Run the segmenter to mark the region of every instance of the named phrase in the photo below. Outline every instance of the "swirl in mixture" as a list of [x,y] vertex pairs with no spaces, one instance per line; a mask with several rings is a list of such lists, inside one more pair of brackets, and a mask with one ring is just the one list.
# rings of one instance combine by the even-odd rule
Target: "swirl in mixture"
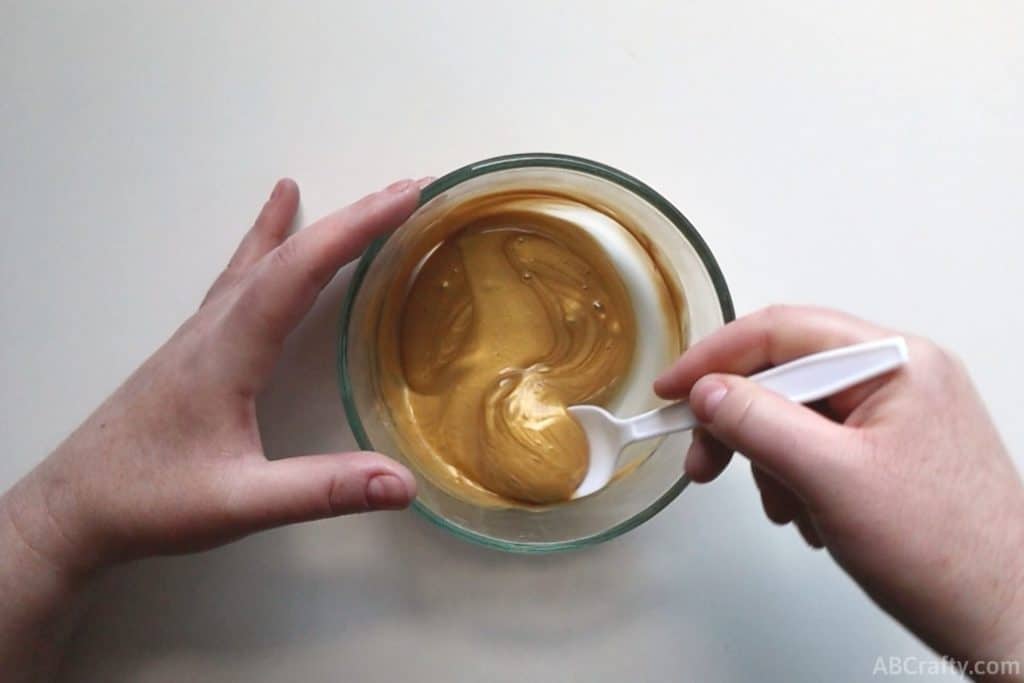
[[586,437],[565,408],[579,403],[606,403],[629,370],[636,341],[636,327],[626,287],[601,247],[586,234],[557,220],[509,211],[471,223],[438,244],[412,273],[396,325],[401,394],[389,400],[393,418],[423,468],[433,476],[476,487],[507,500],[543,505],[570,499],[588,467]]

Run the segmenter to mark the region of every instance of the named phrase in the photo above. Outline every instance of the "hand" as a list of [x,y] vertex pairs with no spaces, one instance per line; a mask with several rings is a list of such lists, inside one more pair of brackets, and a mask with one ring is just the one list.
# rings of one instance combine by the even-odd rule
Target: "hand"
[[188,552],[212,547],[267,527],[366,510],[406,507],[415,495],[415,480],[404,467],[376,452],[308,455],[269,462],[262,451],[254,403],[279,354],[284,340],[340,266],[358,256],[372,239],[397,227],[415,209],[420,191],[415,181],[401,181],[287,237],[299,201],[296,183],[282,179],[197,312],[57,449],[0,501],[12,529],[22,543],[60,572],[82,574],[115,561],[155,554]]
[[695,482],[711,482],[726,466],[734,449],[749,457],[766,513],[777,524],[795,523],[811,546],[827,548],[839,564],[882,606],[939,651],[955,658],[976,661],[1024,657],[1024,490],[1017,472],[962,364],[928,340],[909,337],[910,363],[901,370],[838,394],[814,409],[791,402],[740,377],[818,351],[892,335],[890,331],[833,311],[807,308],[773,307],[736,321],[691,347],[655,384],[655,392],[666,398],[687,398],[703,426],[686,457],[686,472]]

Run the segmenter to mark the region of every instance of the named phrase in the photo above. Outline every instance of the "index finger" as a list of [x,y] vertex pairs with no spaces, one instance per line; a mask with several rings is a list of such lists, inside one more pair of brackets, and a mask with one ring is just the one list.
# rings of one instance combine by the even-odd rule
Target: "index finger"
[[686,350],[682,356],[654,382],[654,391],[663,398],[684,398],[698,379],[711,372],[745,375],[813,353],[891,335],[891,331],[844,313],[824,308],[779,305],[766,308],[730,323]]
[[238,329],[247,335],[276,341],[283,339],[310,309],[318,294],[340,268],[363,252],[374,239],[397,228],[416,208],[419,197],[419,187],[415,180],[398,182],[353,204],[323,218],[295,234],[260,260],[239,296],[236,308]]

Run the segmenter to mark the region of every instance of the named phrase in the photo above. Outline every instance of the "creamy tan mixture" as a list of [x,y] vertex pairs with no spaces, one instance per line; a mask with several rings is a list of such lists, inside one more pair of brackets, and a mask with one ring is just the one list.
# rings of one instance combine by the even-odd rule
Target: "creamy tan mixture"
[[381,315],[377,342],[381,391],[404,449],[425,475],[463,499],[490,504],[549,504],[568,500],[584,476],[588,463],[586,436],[565,409],[573,404],[608,402],[629,370],[638,334],[628,292],[606,253],[587,233],[564,220],[519,209],[501,210],[502,197],[491,197],[464,206],[446,219],[446,229],[426,232],[423,242],[398,269]]

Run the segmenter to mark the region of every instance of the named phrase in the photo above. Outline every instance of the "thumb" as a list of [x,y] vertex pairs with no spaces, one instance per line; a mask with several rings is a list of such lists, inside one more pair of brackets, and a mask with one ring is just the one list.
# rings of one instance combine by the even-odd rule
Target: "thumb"
[[301,456],[273,461],[260,460],[246,466],[232,483],[232,513],[243,527],[252,531],[298,522],[372,510],[405,508],[410,504],[416,494],[416,480],[407,468],[383,455],[371,451],[338,454]]
[[807,407],[793,402],[745,378],[731,375],[706,375],[695,384],[689,395],[689,402],[694,413],[712,435],[775,476],[805,499],[814,500],[816,493],[827,489],[837,475],[842,453],[851,437],[849,429],[826,418]]

